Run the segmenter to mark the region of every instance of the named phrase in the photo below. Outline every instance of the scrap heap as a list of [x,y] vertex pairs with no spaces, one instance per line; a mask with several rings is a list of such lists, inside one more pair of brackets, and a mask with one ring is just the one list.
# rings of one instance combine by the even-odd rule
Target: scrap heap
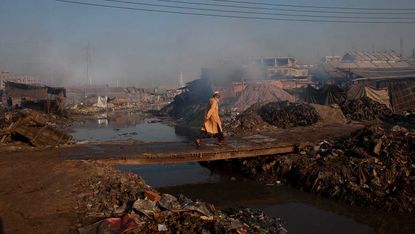
[[234,160],[230,163],[251,177],[260,180],[270,182],[281,180],[291,184],[301,189],[318,193],[336,200],[342,200],[348,203],[368,207],[380,208],[386,211],[415,212],[415,130],[409,130],[399,126],[386,130],[379,126],[371,126],[353,133],[350,137],[343,138],[332,141],[324,141],[315,146],[302,147],[299,153],[276,157],[263,157],[255,159],[248,159]]
[[203,119],[203,115],[206,107],[206,103],[212,95],[213,92],[209,80],[205,79],[198,79],[191,82],[187,83],[186,87],[183,88],[183,92],[179,95],[175,96],[174,101],[169,104],[161,109],[159,114],[163,115],[167,115],[172,117],[183,121],[188,126],[200,126]]
[[249,209],[230,211],[226,213],[217,210],[213,205],[198,201],[194,201],[180,194],[178,198],[169,194],[161,194],[147,185],[138,175],[120,172],[108,167],[102,166],[100,175],[83,183],[77,188],[79,201],[77,209],[79,216],[79,233],[83,234],[94,233],[157,233],[161,232],[166,233],[271,233],[283,234],[287,232],[281,224],[280,220],[269,218],[259,211],[254,211]]
[[71,136],[58,130],[54,125],[57,125],[53,122],[57,121],[57,117],[52,114],[46,114],[30,109],[23,109],[23,110],[5,113],[5,115],[2,126],[7,126],[0,130],[0,144],[23,143],[36,147],[54,147],[60,145],[66,144],[71,142],[72,138]]
[[234,133],[241,132],[251,132],[260,131],[266,128],[268,128],[273,127],[264,121],[258,113],[258,111],[261,107],[261,105],[259,104],[254,104],[249,108],[243,112],[243,113],[236,116],[235,119],[230,122],[225,122],[225,129]]
[[290,103],[285,101],[283,102],[271,102],[265,105],[257,104],[253,105],[242,113],[236,116],[235,120],[225,126],[225,128],[232,134],[249,133],[272,130],[278,128],[289,128],[299,126],[309,126],[319,121],[319,115],[315,108],[308,104]]
[[359,121],[368,121],[378,119],[384,119],[389,117],[392,115],[392,111],[385,105],[375,101],[367,97],[362,98],[353,100],[347,100],[341,104],[341,108],[345,116],[349,119]]
[[310,105],[306,104],[293,103],[285,102],[272,102],[263,106],[259,109],[259,113],[263,120],[267,122],[272,125],[276,126],[280,128],[287,128],[299,126],[309,126],[319,121],[319,116],[315,108]]

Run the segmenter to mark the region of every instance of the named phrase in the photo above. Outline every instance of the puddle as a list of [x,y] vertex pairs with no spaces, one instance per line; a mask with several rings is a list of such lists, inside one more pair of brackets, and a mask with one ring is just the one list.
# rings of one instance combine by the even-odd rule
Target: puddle
[[183,136],[176,134],[175,128],[159,121],[158,119],[150,118],[143,118],[142,115],[124,113],[121,115],[117,115],[102,119],[89,119],[76,123],[71,130],[71,134],[76,140],[81,141],[97,142],[102,141],[127,140],[135,140],[147,142],[151,142],[155,141],[160,142],[166,142],[183,141],[187,139]]

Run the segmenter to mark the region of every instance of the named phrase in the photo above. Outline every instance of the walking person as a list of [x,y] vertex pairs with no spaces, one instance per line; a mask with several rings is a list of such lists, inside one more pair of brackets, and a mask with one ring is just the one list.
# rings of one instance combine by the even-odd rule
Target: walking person
[[7,105],[8,111],[12,111],[13,109],[13,102],[12,97],[9,96],[7,99]]
[[219,115],[219,103],[220,95],[218,91],[215,91],[212,98],[210,98],[205,111],[203,127],[201,129],[201,133],[198,138],[194,141],[195,145],[199,148],[201,144],[201,139],[213,137],[218,139],[218,141],[220,144],[224,143],[224,137],[222,128],[222,124]]

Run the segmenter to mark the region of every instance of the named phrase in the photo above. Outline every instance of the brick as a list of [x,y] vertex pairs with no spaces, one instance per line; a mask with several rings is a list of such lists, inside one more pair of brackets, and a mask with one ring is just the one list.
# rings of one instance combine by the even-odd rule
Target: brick
[[145,197],[150,200],[158,202],[156,201],[160,201],[161,197],[160,195],[154,192],[147,190],[144,193]]

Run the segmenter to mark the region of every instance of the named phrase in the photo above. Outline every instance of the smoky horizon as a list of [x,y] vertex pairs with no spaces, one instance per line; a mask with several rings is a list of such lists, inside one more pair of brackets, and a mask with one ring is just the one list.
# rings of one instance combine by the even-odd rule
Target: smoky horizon
[[415,38],[415,2],[410,0],[389,1],[383,0],[363,0],[337,1],[317,0],[312,2],[303,0],[293,2],[281,1],[210,1],[206,0],[192,1],[111,1],[107,0],[61,1],[3,0],[0,4],[0,69],[15,74],[33,76],[45,83],[57,85],[71,85],[75,86],[94,85],[151,87],[163,85],[177,85],[180,76],[186,82],[199,78],[202,68],[220,68],[218,74],[224,70],[249,64],[256,59],[266,57],[295,57],[299,64],[317,64],[324,56],[333,55],[341,56],[350,50],[373,51],[396,51],[406,57],[412,56]]

